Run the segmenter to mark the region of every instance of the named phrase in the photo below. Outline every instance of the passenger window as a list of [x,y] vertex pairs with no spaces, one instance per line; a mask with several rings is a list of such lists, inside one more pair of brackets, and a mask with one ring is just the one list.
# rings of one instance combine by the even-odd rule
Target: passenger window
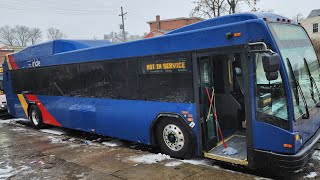
[[262,59],[260,54],[256,54],[255,63],[255,71],[256,75],[255,84],[255,98],[256,114],[256,118],[258,121],[262,121],[267,123],[272,124],[285,129],[289,129],[290,125],[288,118],[288,111],[287,100],[282,79],[280,72],[279,73],[278,79],[270,81],[267,80],[266,75],[263,68]]

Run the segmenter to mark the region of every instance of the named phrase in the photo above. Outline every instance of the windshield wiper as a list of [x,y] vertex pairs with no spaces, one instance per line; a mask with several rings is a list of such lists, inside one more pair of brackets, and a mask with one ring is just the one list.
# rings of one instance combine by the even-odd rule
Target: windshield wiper
[[[294,81],[295,86],[300,95],[301,96],[304,103],[306,113],[304,114],[303,114],[302,118],[304,119],[308,119],[309,117],[309,112],[307,103],[304,95],[298,80],[296,78],[294,74],[294,72],[290,61],[289,58],[286,58],[289,69],[291,75]],[[297,92],[296,94],[295,92],[296,96],[295,94],[296,98],[296,102],[298,106],[299,104],[299,100]]]
[[[310,69],[308,64],[306,60],[306,58],[304,58],[304,63],[307,70],[308,75],[309,75],[311,87],[311,96],[313,100],[314,98],[314,86],[316,90],[318,95],[319,100],[320,102],[320,95],[319,90],[316,83],[315,82],[314,78],[312,77]],[[317,107],[319,107],[319,103],[318,102]]]

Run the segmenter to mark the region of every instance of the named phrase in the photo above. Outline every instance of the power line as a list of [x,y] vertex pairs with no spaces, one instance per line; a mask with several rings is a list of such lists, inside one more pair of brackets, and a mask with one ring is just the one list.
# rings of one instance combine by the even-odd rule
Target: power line
[[0,8],[12,9],[17,10],[24,9],[25,11],[28,10],[45,11],[56,12],[60,13],[58,12],[73,14],[91,14],[89,13],[96,14],[104,14],[108,13],[115,14],[117,13],[115,11],[111,11],[91,10],[78,9],[60,8],[50,8],[43,6],[23,6],[22,8],[22,4],[16,5],[13,3],[9,3],[0,1],[0,5],[2,5]]

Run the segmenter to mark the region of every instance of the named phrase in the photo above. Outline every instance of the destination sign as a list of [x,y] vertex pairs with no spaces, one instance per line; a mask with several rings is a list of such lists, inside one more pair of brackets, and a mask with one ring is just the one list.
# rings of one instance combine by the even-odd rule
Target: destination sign
[[188,62],[186,58],[178,58],[174,59],[168,59],[152,61],[146,61],[142,62],[142,67],[143,73],[156,73],[175,72],[184,72],[188,71],[189,67]]
[[0,73],[3,73],[3,67],[0,67]]

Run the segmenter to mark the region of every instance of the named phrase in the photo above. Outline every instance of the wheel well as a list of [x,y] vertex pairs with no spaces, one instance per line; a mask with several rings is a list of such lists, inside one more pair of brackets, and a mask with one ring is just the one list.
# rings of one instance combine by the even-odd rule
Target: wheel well
[[36,104],[33,102],[29,102],[28,105],[27,109],[28,117],[26,118],[29,118],[29,111],[31,106]]
[[[156,147],[158,146],[158,144],[156,136],[156,128],[159,122],[163,120],[164,119],[175,119],[179,121],[180,123],[186,127],[192,138],[193,139],[191,140],[196,140],[195,136],[192,130],[189,125],[184,121],[182,117],[176,114],[159,114],[155,119],[151,125],[150,130],[150,140],[151,146]],[[195,141],[191,141],[193,142]]]

